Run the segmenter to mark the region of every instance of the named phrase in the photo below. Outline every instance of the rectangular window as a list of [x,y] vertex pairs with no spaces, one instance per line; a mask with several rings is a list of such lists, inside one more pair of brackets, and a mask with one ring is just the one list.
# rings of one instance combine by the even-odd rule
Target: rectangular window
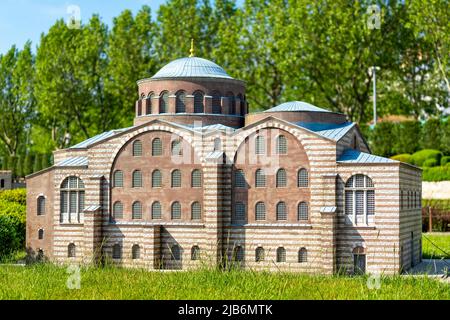
[[67,213],[68,211],[68,192],[61,192],[61,212],[63,213]]
[[235,211],[234,218],[236,221],[241,221],[245,220],[245,205],[242,203],[236,203],[235,207]]
[[360,190],[358,190],[354,193],[356,193],[356,215],[363,215],[364,213],[364,191]]
[[79,211],[80,213],[84,211],[85,203],[85,193],[84,191],[80,191],[79,194]]
[[368,190],[367,193],[367,214],[370,215],[374,215],[375,213],[375,197],[374,190]]
[[69,197],[69,212],[72,213],[76,213],[77,211],[77,196],[76,192],[70,192]]
[[353,192],[351,191],[346,191],[345,194],[345,214],[350,215],[354,214],[353,213]]

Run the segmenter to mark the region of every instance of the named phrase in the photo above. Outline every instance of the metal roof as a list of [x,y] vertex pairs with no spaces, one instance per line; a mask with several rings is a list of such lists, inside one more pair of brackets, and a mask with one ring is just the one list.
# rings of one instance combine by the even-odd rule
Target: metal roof
[[320,210],[321,213],[335,213],[337,209],[337,207],[335,206],[323,206],[325,207],[321,207]]
[[347,122],[340,124],[329,123],[303,122],[297,122],[293,124],[295,124],[298,126],[314,132],[322,136],[333,140],[338,141],[352,128],[357,124],[351,122]]
[[103,140],[129,129],[130,128],[121,128],[123,129],[112,130],[105,132],[102,133],[88,139],[75,145],[70,147],[69,149],[86,148],[95,143]]
[[211,61],[202,58],[194,57],[185,57],[187,58],[182,58],[172,61],[160,69],[151,79],[172,78],[176,78],[180,77],[184,78],[201,77],[217,78],[221,78],[234,79],[230,76],[229,76],[223,68]]
[[96,205],[91,205],[93,206],[89,206],[85,208],[84,207],[84,212],[94,212],[102,208],[100,207],[102,206]]
[[86,157],[70,157],[72,158],[67,158],[61,161],[54,166],[58,167],[71,167],[88,166],[88,158]]
[[291,102],[286,102],[272,108],[264,111],[265,112],[290,112],[295,111],[299,112],[303,111],[310,112],[331,112],[331,111],[317,107],[313,105],[306,102],[300,101],[289,101]]
[[342,163],[398,163],[399,161],[394,160],[375,155],[362,152],[358,150],[350,149],[346,149],[338,159],[337,162]]

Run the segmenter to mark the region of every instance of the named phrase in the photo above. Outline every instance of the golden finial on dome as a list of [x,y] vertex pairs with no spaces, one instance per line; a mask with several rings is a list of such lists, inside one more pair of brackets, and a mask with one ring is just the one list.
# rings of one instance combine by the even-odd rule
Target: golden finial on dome
[[190,54],[189,57],[194,57],[194,40],[192,37],[191,42]]

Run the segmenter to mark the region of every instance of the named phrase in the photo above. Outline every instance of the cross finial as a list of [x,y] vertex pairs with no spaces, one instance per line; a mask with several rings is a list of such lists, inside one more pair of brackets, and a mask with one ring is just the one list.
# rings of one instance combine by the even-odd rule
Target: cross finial
[[189,57],[194,57],[194,40],[192,37],[191,42],[190,54]]

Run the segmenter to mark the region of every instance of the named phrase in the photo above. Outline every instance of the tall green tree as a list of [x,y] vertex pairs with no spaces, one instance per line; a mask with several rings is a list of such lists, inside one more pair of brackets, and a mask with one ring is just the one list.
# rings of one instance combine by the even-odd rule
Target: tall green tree
[[47,128],[49,132],[49,137],[55,148],[64,148],[80,140],[88,138],[109,125],[109,115],[108,102],[104,94],[104,77],[106,62],[106,42],[107,30],[105,26],[95,14],[86,25],[82,25],[80,29],[68,28],[62,20],[57,21],[50,29],[48,33],[42,36],[40,45],[37,50],[36,65],[36,94],[42,127]]
[[32,120],[35,106],[34,90],[34,59],[31,50],[31,43],[27,42],[22,50],[19,51],[14,45],[5,55],[0,55],[0,140],[9,157],[16,157],[20,149],[25,147],[26,138],[29,133],[31,120]]
[[112,29],[108,37],[108,47],[106,51],[108,58],[107,75],[105,78],[105,89],[108,99],[110,112],[112,112],[108,126],[114,126],[118,127],[131,125],[134,114],[134,106],[135,102],[138,98],[136,80],[149,77],[156,72],[157,63],[155,59],[154,39],[157,31],[155,23],[152,21],[150,8],[144,5],[134,18],[130,10],[126,10],[114,19]]

